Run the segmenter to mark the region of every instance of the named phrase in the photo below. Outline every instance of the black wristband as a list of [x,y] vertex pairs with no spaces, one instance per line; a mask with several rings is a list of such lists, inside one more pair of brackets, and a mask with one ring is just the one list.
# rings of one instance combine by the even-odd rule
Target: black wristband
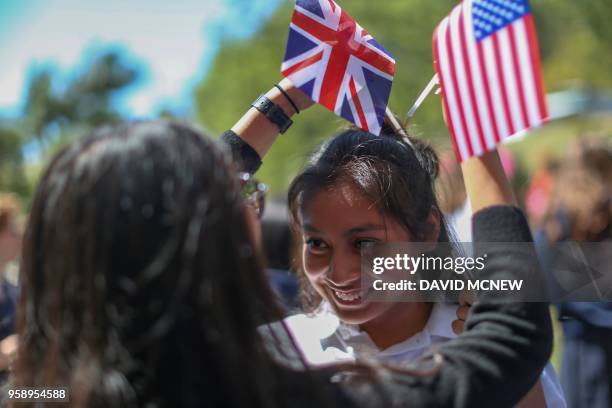
[[301,113],[297,106],[293,101],[288,94],[279,84],[275,84],[274,87],[276,87],[284,96],[289,102],[292,106],[297,114]]
[[250,105],[266,116],[266,118],[276,125],[278,127],[281,134],[284,134],[288,128],[292,125],[292,121],[283,110],[279,106],[275,104],[268,98],[262,94]]

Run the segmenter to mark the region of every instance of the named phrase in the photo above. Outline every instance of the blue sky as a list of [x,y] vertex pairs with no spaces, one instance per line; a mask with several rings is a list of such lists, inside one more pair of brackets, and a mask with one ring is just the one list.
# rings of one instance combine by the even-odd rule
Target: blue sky
[[116,100],[117,108],[130,117],[145,117],[166,109],[185,114],[191,108],[193,87],[207,72],[219,48],[221,38],[243,38],[251,36],[277,8],[282,0],[182,0],[178,1],[146,0],[0,0],[0,115],[17,116],[22,105],[26,85],[33,72],[50,66],[62,82],[78,74],[94,56],[108,49],[118,50],[123,58],[140,69],[143,75],[140,81]]

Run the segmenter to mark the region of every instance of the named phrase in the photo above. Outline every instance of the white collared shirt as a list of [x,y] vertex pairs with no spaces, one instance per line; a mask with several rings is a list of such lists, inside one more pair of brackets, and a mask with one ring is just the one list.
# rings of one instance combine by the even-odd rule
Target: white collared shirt
[[[365,358],[376,358],[384,362],[396,365],[410,364],[437,345],[456,337],[451,325],[456,318],[457,304],[434,303],[431,314],[424,329],[411,337],[384,350],[380,350],[365,331],[361,331],[358,326],[346,324],[341,322],[328,304],[324,303],[320,309],[314,314],[299,314],[286,318],[285,322],[308,364],[318,366],[339,362],[355,361],[356,357]],[[565,399],[557,376],[552,366],[549,362],[540,376],[546,401],[548,407],[559,408],[566,407]]]

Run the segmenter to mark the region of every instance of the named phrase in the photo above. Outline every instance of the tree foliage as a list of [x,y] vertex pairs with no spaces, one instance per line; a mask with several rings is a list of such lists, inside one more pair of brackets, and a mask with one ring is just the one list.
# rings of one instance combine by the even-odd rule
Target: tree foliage
[[0,190],[12,191],[25,196],[28,192],[28,187],[23,168],[23,160],[21,152],[22,143],[22,139],[19,133],[9,127],[5,127],[0,123]]
[[112,108],[111,99],[114,93],[122,89],[136,80],[138,74],[136,70],[125,65],[116,53],[110,52],[100,56],[80,75],[71,81],[63,90],[55,91],[53,85],[53,73],[48,70],[41,71],[32,78],[27,94],[24,112],[24,130],[30,135],[44,141],[52,133],[56,133],[58,127],[63,130],[77,125],[81,127],[93,127],[108,123],[115,123],[121,120],[121,116]]
[[29,192],[23,155],[25,146],[34,146],[43,157],[47,156],[67,140],[85,134],[89,129],[103,124],[119,122],[123,117],[112,108],[112,95],[136,81],[139,71],[127,65],[116,52],[106,52],[97,58],[79,75],[70,81],[65,87],[58,89],[55,73],[49,69],[42,70],[33,75],[29,82],[22,114],[19,119],[0,121],[0,190],[11,190],[26,196]]

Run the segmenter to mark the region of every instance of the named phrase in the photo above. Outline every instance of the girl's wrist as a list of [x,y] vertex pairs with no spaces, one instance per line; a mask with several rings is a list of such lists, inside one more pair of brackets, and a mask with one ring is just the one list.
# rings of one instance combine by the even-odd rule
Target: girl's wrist
[[[278,89],[274,87],[268,92],[274,97],[273,102],[278,103],[285,111],[288,115],[296,113],[295,107],[300,111],[304,110],[312,106],[314,102],[298,88],[293,85],[287,78],[283,78],[277,85],[285,91],[286,95],[285,95]],[[266,96],[271,97],[266,94]]]
[[264,95],[272,102],[277,105],[283,110],[286,115],[290,117],[298,113],[295,108],[288,99],[285,95],[283,95],[281,91],[275,87],[273,87]]
[[[278,136],[279,132],[279,126],[272,122],[256,108],[252,107],[232,128],[232,131],[253,148],[262,159],[264,157]],[[286,97],[277,87],[272,87],[265,95],[269,100],[283,110],[288,117],[295,115],[298,110],[306,109],[313,104],[312,100],[300,90],[292,85],[289,80],[283,79],[278,85],[287,93]],[[296,105],[297,111],[292,105],[291,101]]]
[[518,206],[517,202],[498,155],[497,150],[486,153],[479,157],[473,157],[465,161],[461,165],[467,193],[472,209],[473,213],[487,207],[498,205]]

